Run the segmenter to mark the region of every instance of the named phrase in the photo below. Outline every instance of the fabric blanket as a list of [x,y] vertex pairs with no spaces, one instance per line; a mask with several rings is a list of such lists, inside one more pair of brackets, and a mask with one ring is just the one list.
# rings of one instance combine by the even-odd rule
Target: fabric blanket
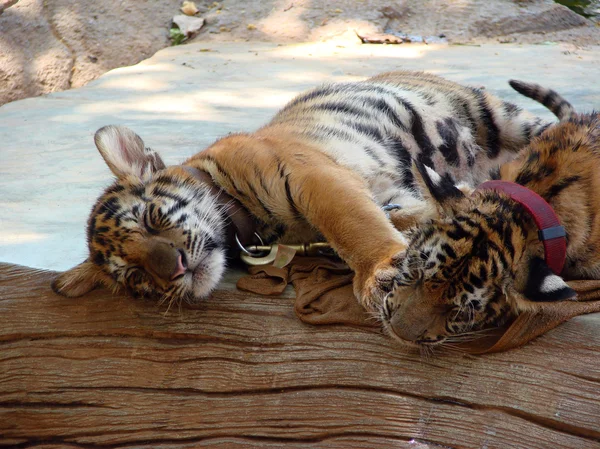
[[[277,268],[271,265],[249,267],[249,274],[238,281],[237,288],[263,295],[280,295],[290,282],[296,290],[295,312],[302,321],[313,325],[328,324],[341,324],[378,327],[379,325],[356,300],[352,287],[353,273],[345,264],[331,259],[307,257],[295,257],[291,263],[283,268]],[[600,280],[582,280],[569,282],[570,286],[578,292],[578,300],[549,303],[539,303],[539,311],[522,313],[508,325],[492,332],[484,338],[463,345],[462,349],[466,352],[476,354],[498,352],[521,346],[575,316],[600,311]]]

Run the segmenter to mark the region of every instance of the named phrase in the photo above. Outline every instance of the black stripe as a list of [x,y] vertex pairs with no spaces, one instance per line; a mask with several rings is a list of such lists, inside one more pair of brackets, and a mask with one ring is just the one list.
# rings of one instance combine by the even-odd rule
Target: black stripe
[[277,241],[283,237],[287,230],[287,229],[286,225],[282,223],[278,223],[274,228],[274,240]]
[[285,176],[285,187],[286,195],[289,205],[292,214],[295,219],[297,219],[302,216],[299,211],[293,198],[291,193],[291,189],[289,183],[289,174]]
[[442,243],[441,249],[445,251],[446,255],[453,259],[456,259],[457,256],[453,249],[451,248],[449,244],[445,243],[443,245]]
[[120,209],[119,200],[115,197],[111,197],[107,199],[98,207],[97,214],[104,214],[105,219],[109,219],[119,212],[121,208]]
[[368,118],[371,116],[363,110],[354,107],[346,103],[338,102],[325,102],[311,106],[310,110],[322,110],[330,112],[339,113],[353,116],[363,118]]
[[451,103],[458,112],[466,118],[467,122],[473,133],[476,133],[477,129],[477,123],[473,115],[468,102],[462,98],[457,97],[450,100]]
[[553,106],[557,99],[558,95],[554,90],[548,89],[546,94],[541,101],[541,103],[545,106],[551,111],[554,111]]
[[280,112],[286,111],[302,103],[306,103],[315,98],[327,96],[340,91],[343,85],[327,85],[313,90],[297,97],[287,104]]
[[[312,129],[315,131],[307,131],[307,134],[320,140],[330,138],[336,138],[344,141],[353,142],[357,141],[348,132],[332,127],[324,125],[319,125]],[[359,133],[362,129],[365,133],[364,134],[372,139],[376,139],[377,134],[381,138],[381,134],[377,129],[375,135],[368,135],[367,133],[373,130],[373,128],[367,125],[355,124],[348,122],[344,125],[354,128]],[[377,155],[376,151],[366,145],[363,149],[366,153],[381,166],[385,165],[384,161]]]
[[524,122],[521,124],[522,132],[528,144],[531,141],[532,135],[533,124],[529,122]]
[[259,182],[262,189],[266,194],[269,194],[269,190],[265,183],[264,176],[259,166],[255,165],[254,164],[253,170],[254,168],[254,173]]
[[483,92],[478,89],[472,89],[478,99],[480,110],[480,117],[487,132],[487,140],[486,151],[489,157],[493,159],[497,157],[500,151],[500,143],[499,130],[494,120],[492,109],[490,108]]
[[503,101],[502,105],[507,117],[509,118],[513,118],[518,115],[521,111],[521,108],[514,104],[509,102]]
[[500,167],[498,166],[490,170],[489,175],[490,179],[493,180],[499,180],[500,178]]
[[386,116],[394,126],[407,132],[407,128],[393,108],[386,100],[380,98],[376,99],[372,98],[365,98],[364,101],[367,104],[386,115]]
[[515,180],[515,183],[522,185],[526,185],[532,181],[534,176],[534,174],[530,171],[531,170],[525,169],[519,173]]
[[481,278],[480,278],[476,275],[472,273],[470,273],[469,276],[469,282],[475,286],[476,288],[480,288],[483,287],[483,282]]
[[154,187],[152,191],[152,195],[162,197],[169,198],[176,202],[181,203],[185,205],[189,204],[189,201],[182,197],[176,194],[169,192],[165,190],[160,187],[156,186],[157,187]]
[[95,229],[97,235],[105,233],[109,231],[111,229],[107,226],[100,226]]
[[387,143],[387,148],[392,151],[394,157],[398,163],[398,168],[402,175],[402,186],[406,188],[413,189],[415,188],[415,181],[412,169],[412,158],[408,150],[404,146],[399,138]]
[[359,133],[368,137],[376,141],[380,144],[384,146],[385,140],[378,128],[358,122],[354,122],[346,120],[342,120],[341,123],[351,128]]
[[483,281],[481,282],[486,282],[488,278],[488,276],[486,268],[483,264],[482,266],[481,264],[479,272],[479,278]]
[[212,237],[208,235],[204,235],[203,243],[202,246],[202,250],[206,252],[209,252],[219,247],[219,244]]
[[449,238],[456,241],[462,239],[471,237],[471,234],[463,228],[462,227],[457,220],[453,220],[454,228],[446,232]]
[[528,164],[532,164],[535,162],[539,161],[540,157],[541,156],[539,151],[531,151],[528,156],[526,161]]
[[433,155],[435,148],[432,143],[424,128],[423,119],[410,102],[396,95],[395,98],[402,106],[408,110],[411,116],[411,133],[421,151],[418,157],[419,160],[426,165],[433,167],[431,156]]
[[167,215],[169,216],[180,210],[186,206],[187,204],[184,202],[177,202],[167,210]]
[[458,166],[460,163],[460,158],[458,150],[458,142],[457,140],[458,136],[457,123],[451,118],[447,118],[443,121],[437,121],[436,126],[439,134],[442,139],[442,143],[439,147],[439,150],[448,164],[452,166]]
[[570,177],[561,179],[561,180],[552,186],[550,188],[546,195],[544,195],[545,199],[550,199],[556,196],[562,192],[566,188],[570,186],[574,183],[580,180],[582,178],[576,175]]
[[260,198],[255,188],[254,189],[254,185],[248,182],[247,185],[253,196],[256,201],[263,210],[268,217],[271,218],[273,217],[273,213],[265,204]]
[[107,189],[105,193],[109,194],[112,193],[118,193],[124,190],[125,189],[122,185],[118,184],[116,184]]
[[543,125],[537,130],[535,135],[538,136],[542,134],[547,129],[553,124],[551,123],[547,123]]
[[138,185],[140,186],[136,186],[130,189],[129,193],[134,196],[138,197],[143,198],[143,197],[145,193],[145,186],[143,185]]

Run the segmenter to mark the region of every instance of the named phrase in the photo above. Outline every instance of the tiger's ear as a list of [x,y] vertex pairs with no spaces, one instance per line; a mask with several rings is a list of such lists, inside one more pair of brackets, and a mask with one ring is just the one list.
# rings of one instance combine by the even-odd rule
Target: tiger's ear
[[150,149],[145,147],[143,140],[135,133],[127,127],[121,126],[110,125],[99,129],[95,134],[94,141],[100,153],[112,172],[119,178],[129,175],[133,175],[139,178],[143,178],[157,171],[165,168],[165,164],[157,153]]
[[569,300],[575,300],[577,295],[575,291],[559,276],[554,273],[548,266],[544,260],[538,257],[535,257],[530,260],[528,268],[524,274],[526,277],[523,282],[524,286],[517,296],[517,304],[522,310],[531,309],[532,303],[547,302],[553,302]]
[[62,273],[52,282],[51,287],[54,292],[67,297],[79,297],[102,285],[103,281],[106,276],[98,267],[91,262],[87,260],[73,268]]
[[435,204],[438,212],[453,215],[457,210],[459,205],[466,197],[462,190],[456,187],[452,178],[449,174],[442,176],[429,167],[425,165],[420,161],[414,159],[413,164],[413,172],[415,176],[415,180],[427,202]]

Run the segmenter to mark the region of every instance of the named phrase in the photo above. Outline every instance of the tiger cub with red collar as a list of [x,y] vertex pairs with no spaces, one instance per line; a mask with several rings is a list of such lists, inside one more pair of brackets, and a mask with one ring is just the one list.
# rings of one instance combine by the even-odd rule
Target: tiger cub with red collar
[[[395,262],[405,253],[407,242],[400,231],[422,219],[428,210],[416,183],[411,161],[417,160],[437,170],[443,177],[475,185],[486,178],[491,167],[510,160],[534,137],[550,125],[515,106],[479,89],[466,87],[426,73],[402,71],[383,74],[360,82],[327,84],[293,98],[265,127],[253,132],[226,136],[181,164],[167,167],[157,153],[149,149],[135,132],[120,126],[103,127],[95,134],[96,147],[117,179],[94,204],[87,226],[89,256],[84,262],[59,276],[52,285],[56,292],[69,296],[80,296],[101,285],[116,289],[124,287],[136,296],[156,297],[169,302],[196,302],[208,296],[218,285],[226,266],[228,251],[236,248],[236,235],[244,245],[251,241],[254,230],[267,242],[293,243],[326,240],[355,272],[354,291],[363,305],[375,311],[390,288],[390,280],[401,273]],[[544,103],[560,118],[569,113],[570,106],[553,93]],[[394,202],[405,212],[392,224],[380,206]]]
[[535,311],[538,303],[576,299],[576,294],[564,280],[600,279],[600,130],[600,113],[594,112],[589,114],[573,115],[570,119],[550,128],[534,139],[515,160],[504,164],[492,173],[494,182],[485,183],[471,195],[466,195],[449,180],[423,164],[418,164],[419,181],[429,202],[437,212],[435,218],[410,231],[408,247],[398,264],[399,274],[393,281],[394,287],[381,306],[380,317],[390,335],[404,343],[434,345],[460,340],[462,336],[472,337],[475,331],[500,324],[524,311]]

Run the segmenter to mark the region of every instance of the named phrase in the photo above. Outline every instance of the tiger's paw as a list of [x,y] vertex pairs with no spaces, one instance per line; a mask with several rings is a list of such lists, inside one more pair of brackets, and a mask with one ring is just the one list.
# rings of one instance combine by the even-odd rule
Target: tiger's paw
[[405,251],[402,251],[380,263],[372,270],[368,274],[364,274],[357,272],[354,279],[354,291],[361,304],[367,311],[374,312],[380,311],[383,306],[384,299],[394,286],[394,280],[398,278],[401,273],[401,263],[405,256]]

